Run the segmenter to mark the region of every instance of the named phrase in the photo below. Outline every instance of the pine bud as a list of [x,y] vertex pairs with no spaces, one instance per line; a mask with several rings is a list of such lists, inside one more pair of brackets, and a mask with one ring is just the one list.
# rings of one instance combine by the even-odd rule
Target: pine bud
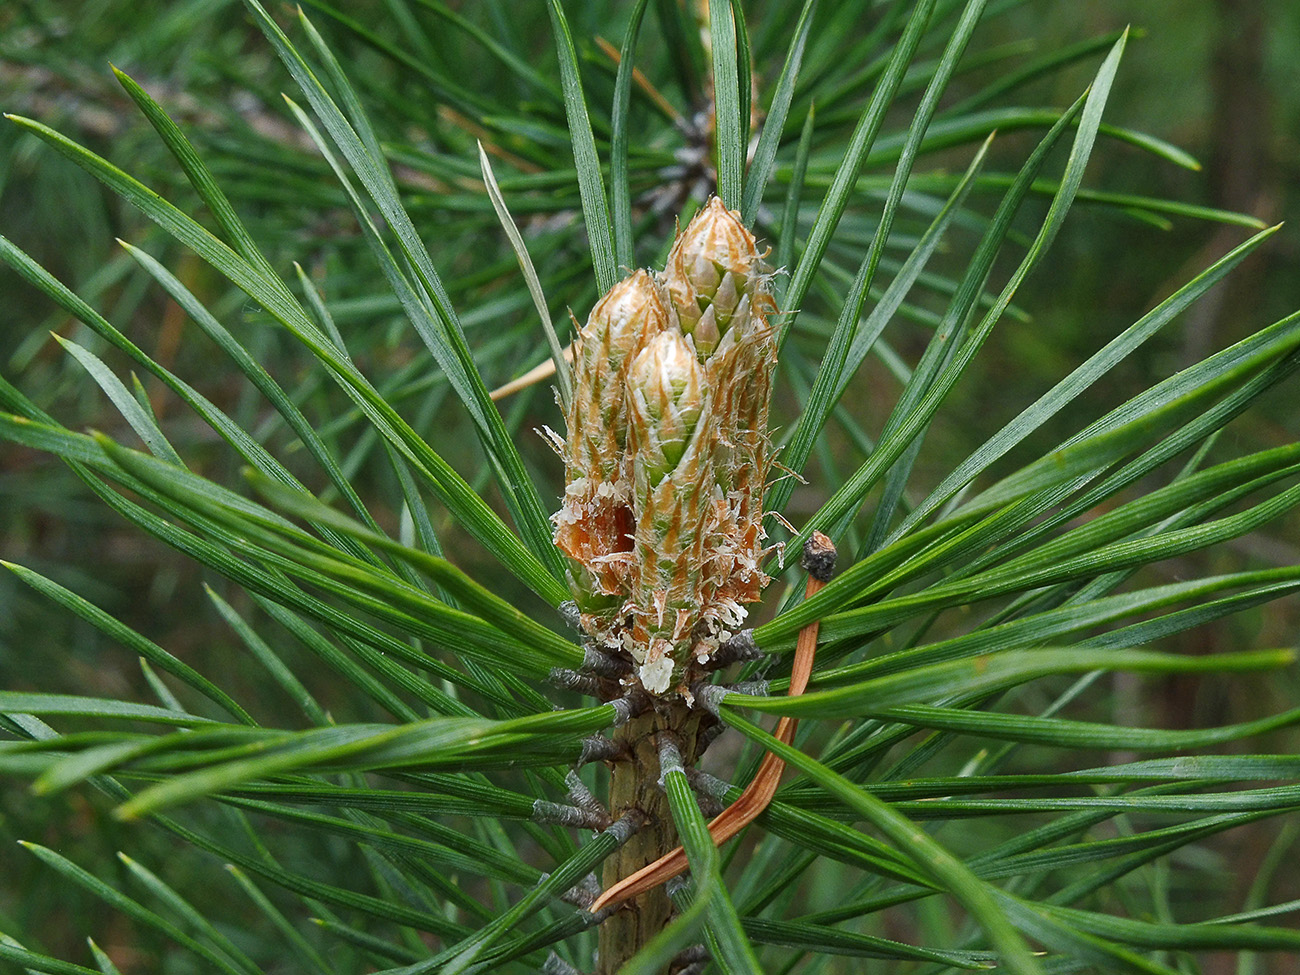
[[641,476],[648,480],[647,488],[656,487],[668,472],[677,466],[697,425],[704,401],[703,373],[689,340],[671,330],[655,336],[635,357],[628,373],[628,394],[629,418],[635,452],[634,462],[639,494]]
[[639,665],[638,674],[647,692],[664,693],[688,656],[691,630],[698,617],[705,528],[712,497],[711,436],[707,420],[708,402],[703,372],[690,340],[674,330],[658,334],[635,358],[628,373],[629,419],[634,485],[633,506],[637,521],[635,556],[628,607],[633,620],[630,651]]
[[602,618],[592,621],[592,627],[603,632],[620,603],[618,598],[623,592],[634,527],[630,466],[626,454],[627,430],[626,373],[633,358],[651,337],[669,327],[670,320],[653,277],[641,270],[619,283],[597,304],[575,342],[573,393],[567,415],[565,504],[555,516],[557,546],[571,558],[570,583],[579,607]]
[[693,337],[699,356],[707,358],[731,328],[748,321],[755,292],[767,270],[758,251],[756,239],[743,225],[737,212],[728,210],[719,198],[714,197],[695,216],[677,239],[669,255],[663,281],[677,314],[682,332]]
[[626,442],[626,418],[624,384],[627,365],[649,338],[667,328],[670,320],[654,280],[642,269],[617,284],[594,308],[585,327],[580,330],[575,351],[573,377],[574,393],[568,414],[569,480],[595,475],[608,481],[617,474]]

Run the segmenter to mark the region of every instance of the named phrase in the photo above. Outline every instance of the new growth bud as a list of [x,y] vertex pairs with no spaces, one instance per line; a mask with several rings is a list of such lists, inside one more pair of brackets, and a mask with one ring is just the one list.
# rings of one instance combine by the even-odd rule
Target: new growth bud
[[669,327],[669,316],[654,280],[647,271],[638,271],[615,286],[596,306],[576,339],[573,371],[574,389],[567,415],[565,506],[556,514],[556,545],[570,557],[570,582],[587,632],[607,631],[622,600],[634,527],[630,465],[626,454],[627,434],[626,371],[648,339]]
[[573,378],[575,390],[567,418],[570,474],[587,478],[596,473],[601,481],[612,481],[618,476],[626,439],[626,399],[624,387],[627,366],[649,338],[669,327],[669,316],[653,278],[642,269],[619,283],[596,305],[576,341]]
[[744,604],[756,601],[768,579],[760,567],[763,556],[762,498],[770,465],[767,413],[775,351],[766,268],[756,241],[734,212],[714,198],[693,218],[675,242],[662,276],[639,270],[614,287],[595,307],[575,346],[574,391],[567,417],[565,506],[556,515],[556,543],[571,559],[570,581],[586,632],[611,652],[629,656],[644,689],[653,694],[670,693],[700,675],[717,649],[745,620]]
[[639,495],[643,489],[638,480],[642,475],[646,478],[645,488],[653,488],[678,464],[697,425],[703,405],[703,373],[690,342],[679,333],[667,330],[654,337],[633,361],[628,376],[628,388],[634,464]]
[[708,357],[732,327],[748,322],[753,296],[766,269],[757,250],[755,238],[744,226],[737,213],[729,209],[715,196],[690,222],[672,247],[663,277],[663,282],[679,320],[681,332],[693,336],[700,357]]
[[712,496],[710,420],[702,370],[690,341],[674,330],[657,335],[635,358],[628,379],[634,506],[637,518],[635,553],[628,607],[633,621],[628,651],[640,665],[639,675],[648,692],[666,692],[676,667],[684,658],[699,605],[702,560]]

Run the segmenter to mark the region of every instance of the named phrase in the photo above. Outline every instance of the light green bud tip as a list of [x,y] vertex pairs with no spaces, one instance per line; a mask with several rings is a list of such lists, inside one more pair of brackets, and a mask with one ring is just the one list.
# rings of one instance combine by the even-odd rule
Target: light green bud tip
[[632,425],[635,447],[652,484],[656,484],[680,462],[695,430],[704,404],[704,376],[691,342],[677,332],[665,331],[654,337],[634,358],[628,376]]

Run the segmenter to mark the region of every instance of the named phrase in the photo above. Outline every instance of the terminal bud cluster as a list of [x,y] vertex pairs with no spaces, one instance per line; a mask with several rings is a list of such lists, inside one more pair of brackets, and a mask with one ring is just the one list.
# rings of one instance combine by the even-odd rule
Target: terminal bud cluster
[[568,556],[570,583],[586,634],[607,651],[630,657],[636,678],[651,695],[678,694],[690,684],[692,667],[702,666],[745,620],[747,604],[758,600],[766,583],[762,496],[772,462],[767,413],[776,353],[768,270],[752,233],[715,196],[677,237],[662,274],[639,269],[614,286],[597,304],[574,342],[573,393],[566,415],[564,506],[555,516],[557,546]]

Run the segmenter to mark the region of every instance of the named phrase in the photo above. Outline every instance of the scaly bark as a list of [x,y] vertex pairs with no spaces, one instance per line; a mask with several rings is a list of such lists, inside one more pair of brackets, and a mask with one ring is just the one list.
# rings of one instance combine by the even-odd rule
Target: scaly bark
[[[681,745],[684,760],[696,762],[700,712],[690,710],[682,700],[675,700],[626,722],[616,733],[615,739],[627,746],[627,757],[613,765],[609,797],[610,814],[616,819],[636,808],[648,818],[645,824],[604,863],[602,885],[608,887],[661,857],[679,844],[665,794],[659,784],[660,774],[656,737],[662,731],[672,731]],[[621,906],[600,928],[597,975],[612,975],[669,921],[672,907],[664,887],[659,887]]]

